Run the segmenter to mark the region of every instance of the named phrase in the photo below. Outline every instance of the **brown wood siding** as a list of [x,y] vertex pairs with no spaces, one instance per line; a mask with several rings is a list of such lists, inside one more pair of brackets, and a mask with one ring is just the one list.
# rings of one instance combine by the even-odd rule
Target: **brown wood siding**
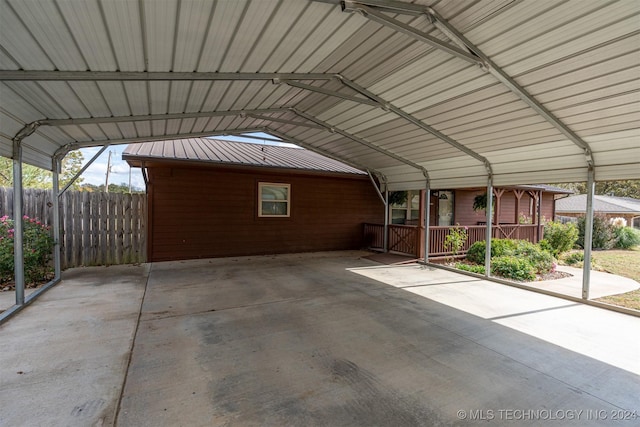
[[482,223],[486,223],[486,214],[484,210],[475,212],[473,209],[474,198],[478,195],[484,194],[486,191],[478,190],[455,190],[455,197],[454,224],[467,225],[476,225],[481,222]]
[[[383,222],[384,208],[368,178],[308,175],[296,173],[190,167],[155,167],[149,169],[150,191],[150,243],[149,254],[150,261],[332,250],[357,249],[363,247],[363,222]],[[257,210],[258,181],[291,184],[291,216],[287,218],[259,218]]]
[[[473,204],[474,198],[478,195],[484,194],[487,191],[481,190],[455,190],[455,201],[454,224],[467,225],[475,225],[486,222],[485,211],[479,211],[477,212],[473,210]],[[516,198],[513,190],[505,190],[500,201],[500,212],[499,219],[500,224],[511,224],[518,223],[515,210],[516,206]],[[536,213],[535,206],[532,206],[531,197],[526,191],[521,197],[519,214],[524,215],[533,220]],[[547,220],[551,220],[554,216],[554,195],[551,193],[543,193],[542,208],[542,214]]]
[[552,221],[554,217],[554,210],[555,206],[554,199],[554,195],[550,193],[543,193],[542,198],[542,205],[541,214],[544,220],[548,221]]

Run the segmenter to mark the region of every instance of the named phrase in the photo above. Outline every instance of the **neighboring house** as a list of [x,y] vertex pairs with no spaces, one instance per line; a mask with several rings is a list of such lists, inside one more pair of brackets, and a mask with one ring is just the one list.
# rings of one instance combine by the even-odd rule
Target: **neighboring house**
[[363,224],[367,222],[383,222],[384,207],[366,173],[304,149],[198,138],[132,144],[124,150],[123,157],[132,167],[142,167],[148,194],[148,260],[155,261],[264,254],[356,249],[363,248]]
[[[608,218],[617,218],[622,217],[627,221],[627,225],[640,229],[640,199],[598,195],[594,195],[594,210],[595,214],[603,215]],[[577,217],[584,216],[586,211],[586,195],[582,194],[568,197],[561,199],[556,202],[556,213],[557,217]]]

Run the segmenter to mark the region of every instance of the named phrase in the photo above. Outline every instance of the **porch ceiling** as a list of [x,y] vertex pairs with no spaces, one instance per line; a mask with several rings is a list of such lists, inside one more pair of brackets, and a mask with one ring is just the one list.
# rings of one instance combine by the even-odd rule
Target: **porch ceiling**
[[24,131],[23,161],[50,169],[52,156],[78,147],[262,130],[332,157],[385,174],[392,189],[422,188],[426,169],[434,189],[483,185],[489,172],[497,185],[587,180],[588,163],[594,164],[597,180],[640,179],[640,3],[634,0],[607,2],[602,0],[544,1],[483,0],[473,2],[360,0],[351,2],[298,0],[196,0],[44,1],[0,0],[0,155],[12,157],[12,138]]

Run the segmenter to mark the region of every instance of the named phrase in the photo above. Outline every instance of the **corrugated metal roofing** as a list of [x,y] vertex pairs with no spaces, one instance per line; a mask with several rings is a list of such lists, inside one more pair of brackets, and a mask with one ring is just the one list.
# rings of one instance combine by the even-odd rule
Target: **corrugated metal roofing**
[[332,159],[320,155],[311,151],[293,147],[249,143],[206,138],[191,138],[187,139],[158,141],[127,145],[121,157],[131,164],[139,166],[141,161],[164,160],[181,160],[214,164],[224,164],[305,170],[314,171],[366,175],[364,171],[359,170]]
[[[640,214],[640,200],[632,198],[594,195],[594,211],[597,213],[631,213]],[[556,213],[567,213],[586,212],[586,195],[582,194],[563,198],[556,201]]]
[[[392,189],[423,188],[427,170],[433,188],[454,188],[484,185],[490,172],[496,185],[584,181],[592,158],[597,180],[640,179],[640,2],[633,0],[514,1],[510,0],[442,1],[346,0],[344,9],[334,0],[196,0],[42,1],[0,0],[0,155],[12,157],[12,139],[29,123],[41,124],[23,143],[23,161],[50,169],[51,156],[77,147],[215,135],[246,131],[262,131],[385,175]],[[532,97],[523,99],[498,80],[495,72],[499,69]],[[453,41],[459,35],[467,40],[466,48]],[[548,113],[532,107],[532,99]]]

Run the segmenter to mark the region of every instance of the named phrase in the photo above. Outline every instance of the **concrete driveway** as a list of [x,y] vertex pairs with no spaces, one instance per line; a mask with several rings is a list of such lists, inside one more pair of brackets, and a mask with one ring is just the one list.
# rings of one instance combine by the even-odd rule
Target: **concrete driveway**
[[263,425],[330,426],[475,425],[489,421],[493,425],[638,425],[640,417],[640,345],[637,340],[640,318],[625,315],[417,265],[387,267],[369,261],[358,251],[157,263],[149,266],[76,269],[67,273],[63,282],[0,329],[3,404],[0,409],[0,425],[239,426]]

